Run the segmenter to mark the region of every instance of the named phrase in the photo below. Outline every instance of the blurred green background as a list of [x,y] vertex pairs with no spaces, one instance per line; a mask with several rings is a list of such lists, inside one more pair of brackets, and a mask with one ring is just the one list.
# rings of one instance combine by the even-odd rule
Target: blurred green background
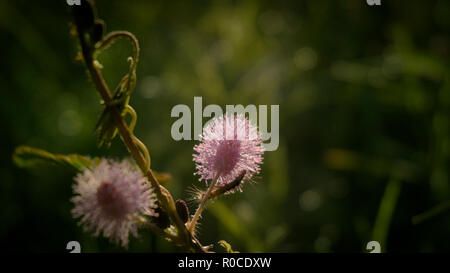
[[[106,21],[107,30],[128,30],[136,35],[141,45],[137,87],[130,102],[138,113],[136,134],[150,149],[153,169],[170,173],[173,179],[167,186],[175,198],[187,199],[189,185],[203,186],[193,174],[192,149],[196,141],[174,141],[169,133],[175,119],[170,117],[171,107],[183,103],[193,108],[193,96],[203,96],[203,104],[280,105],[280,145],[277,151],[265,153],[264,164],[256,184],[246,184],[244,192],[223,197],[209,205],[201,222],[200,239],[203,244],[211,244],[223,239],[242,252],[366,252],[366,243],[372,240],[380,240],[383,252],[450,252],[449,176],[450,168],[450,102],[449,57],[450,1],[382,1],[382,6],[370,6],[363,0],[319,1],[100,1],[96,2],[99,16]],[[119,158],[128,155],[119,138],[114,139],[111,149],[97,148],[94,127],[101,110],[99,99],[82,63],[76,61],[77,40],[69,35],[70,10],[65,1],[18,1],[0,1],[0,84],[1,88],[0,243],[0,251],[65,252],[67,241],[80,241],[83,252],[121,252],[126,251],[102,238],[95,238],[81,229],[70,215],[74,172],[59,166],[29,170],[16,167],[10,158],[16,146],[25,144],[57,153],[72,153]],[[100,57],[106,79],[112,89],[128,69],[126,58],[132,53],[127,41],[119,41]],[[132,239],[128,252],[169,252],[181,250],[143,230],[139,239]],[[412,222],[414,216],[431,210],[431,217]]]

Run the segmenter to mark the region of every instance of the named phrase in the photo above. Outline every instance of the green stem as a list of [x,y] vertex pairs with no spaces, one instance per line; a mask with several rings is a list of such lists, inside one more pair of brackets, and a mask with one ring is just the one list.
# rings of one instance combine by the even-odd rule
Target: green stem
[[212,191],[216,184],[220,174],[220,172],[218,172],[212,181],[207,191],[204,195],[200,204],[196,212],[195,213],[193,218],[189,226],[188,230],[192,233],[194,233],[195,229],[195,227],[200,216]]
[[[112,98],[111,93],[103,77],[101,72],[94,64],[94,59],[92,55],[92,50],[87,45],[84,37],[83,36],[83,32],[79,31],[78,34],[84,60],[89,73],[94,84],[101,97],[105,103],[107,109],[110,113],[113,120],[125,145],[138,166],[147,178],[154,189],[155,193],[160,201],[162,206],[168,213],[178,231],[178,235],[183,245],[190,251],[204,251],[201,245],[196,241],[192,239],[192,235],[186,228],[184,224],[176,212],[175,202],[169,192],[164,187],[160,185],[151,169],[147,168],[147,163],[132,135],[126,123],[121,114],[116,107],[112,106]],[[138,56],[136,52],[135,57]]]
[[178,238],[171,234],[158,227],[158,226],[150,222],[146,219],[142,217],[137,217],[136,220],[142,225],[148,228],[158,234],[172,241],[173,242],[177,242],[178,240]]
[[129,126],[129,130],[134,140],[141,150],[143,152],[146,163],[146,169],[150,169],[151,162],[151,158],[147,148],[143,142],[134,135],[134,130],[137,120],[137,114],[135,110],[129,105],[127,104],[125,109],[125,113],[127,113],[131,115],[132,119]]

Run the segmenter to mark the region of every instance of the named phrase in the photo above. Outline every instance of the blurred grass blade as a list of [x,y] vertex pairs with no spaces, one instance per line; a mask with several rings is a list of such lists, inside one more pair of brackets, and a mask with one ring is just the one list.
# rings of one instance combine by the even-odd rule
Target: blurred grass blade
[[96,162],[94,160],[88,157],[76,154],[63,155],[61,154],[53,154],[41,149],[31,147],[27,146],[20,146],[15,149],[13,156],[13,162],[18,166],[22,168],[34,168],[47,165],[61,165],[69,167],[75,169],[76,172],[86,167],[89,168]]
[[415,216],[412,219],[413,224],[416,225],[422,223],[422,222],[434,217],[450,209],[450,200],[447,201],[436,206],[428,211],[425,212]]
[[217,219],[220,224],[232,235],[236,237],[240,241],[245,243],[250,252],[255,251],[262,250],[263,246],[260,241],[255,238],[254,234],[249,233],[246,229],[242,227],[240,219],[235,215],[231,209],[227,207],[224,203],[219,201],[209,204],[208,211],[212,213]]
[[382,252],[384,252],[386,248],[386,241],[388,234],[389,228],[396,205],[401,189],[401,182],[394,178],[392,178],[387,185],[383,196],[380,204],[373,232],[373,240],[377,241],[381,244]]

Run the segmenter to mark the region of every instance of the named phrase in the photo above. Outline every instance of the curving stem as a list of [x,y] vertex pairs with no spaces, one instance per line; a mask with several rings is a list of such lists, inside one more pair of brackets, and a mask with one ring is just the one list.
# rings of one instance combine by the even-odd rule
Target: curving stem
[[[114,123],[117,128],[122,139],[125,145],[138,166],[149,181],[162,205],[169,215],[177,229],[177,235],[182,245],[186,247],[189,251],[196,252],[205,252],[205,250],[197,240],[193,239],[192,235],[187,229],[183,222],[179,217],[176,211],[175,203],[171,195],[164,187],[160,185],[151,169],[148,166],[149,161],[145,159],[140,150],[139,146],[136,142],[123,117],[116,107],[113,106],[111,93],[99,68],[95,66],[95,61],[92,49],[86,42],[83,31],[78,31],[78,36],[84,61],[88,71],[95,86],[105,104],[107,109],[110,113]],[[136,51],[134,64],[137,63],[138,51],[137,40],[130,32],[115,32],[105,38],[124,35],[132,40]],[[105,41],[103,44],[106,45]]]
[[200,204],[194,215],[192,220],[189,225],[188,229],[192,234],[195,230],[195,227],[198,220],[201,215],[201,214],[212,191],[216,184],[220,174],[220,172],[219,171],[213,179],[206,193],[204,194]]

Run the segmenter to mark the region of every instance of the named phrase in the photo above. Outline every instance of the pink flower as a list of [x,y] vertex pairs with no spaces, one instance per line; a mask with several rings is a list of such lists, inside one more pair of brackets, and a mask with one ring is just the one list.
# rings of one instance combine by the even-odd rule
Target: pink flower
[[110,160],[102,159],[98,165],[91,170],[87,169],[77,175],[73,189],[76,196],[71,199],[75,206],[72,211],[74,217],[81,218],[80,223],[87,229],[94,232],[97,237],[101,232],[106,237],[117,243],[121,242],[122,246],[127,247],[129,234],[130,233],[137,237],[137,227],[136,216],[141,215],[146,215],[157,216],[154,210],[156,207],[156,197],[146,180],[138,170],[133,169],[128,161],[118,162]]
[[262,147],[262,142],[256,126],[252,125],[249,121],[243,114],[233,115],[226,114],[216,119],[204,126],[203,133],[200,137],[201,143],[195,146],[193,157],[197,170],[195,174],[201,175],[200,179],[205,181],[213,179],[218,174],[218,178],[217,185],[222,186],[232,182],[244,171],[246,172],[245,180],[248,180],[255,174],[259,173],[263,159],[262,155],[264,151]]

